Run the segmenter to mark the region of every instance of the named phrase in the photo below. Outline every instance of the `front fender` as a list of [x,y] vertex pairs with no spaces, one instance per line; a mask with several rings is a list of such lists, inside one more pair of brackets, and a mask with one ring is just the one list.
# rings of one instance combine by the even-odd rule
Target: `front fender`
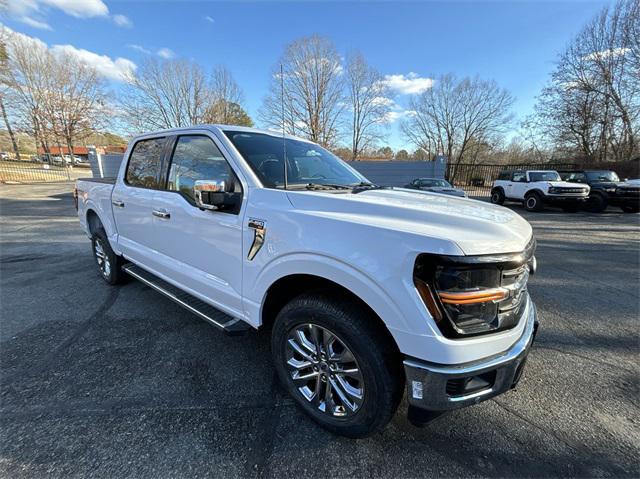
[[385,323],[393,335],[395,330],[408,331],[409,327],[399,307],[388,294],[369,277],[364,273],[338,259],[323,255],[307,253],[291,253],[276,258],[264,266],[257,276],[253,285],[247,289],[251,292],[245,296],[245,307],[252,323],[257,326],[261,325],[262,312],[269,287],[278,280],[284,277],[297,274],[306,274],[320,277],[331,281],[349,290],[367,304]]

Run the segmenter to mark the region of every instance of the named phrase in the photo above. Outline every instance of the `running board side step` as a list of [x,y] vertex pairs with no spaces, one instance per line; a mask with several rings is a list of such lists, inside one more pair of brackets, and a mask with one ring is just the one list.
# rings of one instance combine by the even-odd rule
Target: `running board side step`
[[247,323],[239,319],[232,317],[188,293],[178,288],[147,271],[133,264],[129,263],[122,267],[123,271],[172,300],[178,304],[201,318],[210,324],[222,330],[226,333],[234,336],[243,334],[251,328]]

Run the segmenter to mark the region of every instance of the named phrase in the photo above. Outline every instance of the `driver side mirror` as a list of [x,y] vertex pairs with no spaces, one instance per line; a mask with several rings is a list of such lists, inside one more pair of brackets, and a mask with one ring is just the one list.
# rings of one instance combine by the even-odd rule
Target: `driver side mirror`
[[193,188],[196,205],[200,208],[208,210],[217,210],[225,206],[225,189],[226,185],[224,181],[206,180],[196,180]]

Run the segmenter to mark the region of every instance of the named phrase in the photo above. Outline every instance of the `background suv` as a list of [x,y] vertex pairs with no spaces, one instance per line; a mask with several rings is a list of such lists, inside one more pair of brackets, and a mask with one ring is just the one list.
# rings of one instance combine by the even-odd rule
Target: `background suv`
[[590,189],[588,185],[579,185],[563,181],[557,171],[551,170],[518,170],[502,172],[494,183],[491,193],[491,203],[502,205],[506,200],[522,202],[527,211],[539,211],[543,209],[545,204],[558,206],[569,212],[575,212],[588,198]]

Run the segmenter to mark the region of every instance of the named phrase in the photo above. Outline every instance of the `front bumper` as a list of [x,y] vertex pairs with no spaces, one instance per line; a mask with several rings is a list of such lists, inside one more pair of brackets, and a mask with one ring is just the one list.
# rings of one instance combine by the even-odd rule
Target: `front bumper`
[[588,196],[581,196],[559,195],[546,195],[543,201],[547,204],[551,205],[576,204],[583,204],[588,200]]
[[503,393],[515,386],[519,380],[537,330],[538,323],[535,305],[529,300],[525,329],[519,340],[508,350],[494,357],[459,365],[441,365],[408,358],[404,362],[409,405],[427,411],[440,412],[472,405]]

